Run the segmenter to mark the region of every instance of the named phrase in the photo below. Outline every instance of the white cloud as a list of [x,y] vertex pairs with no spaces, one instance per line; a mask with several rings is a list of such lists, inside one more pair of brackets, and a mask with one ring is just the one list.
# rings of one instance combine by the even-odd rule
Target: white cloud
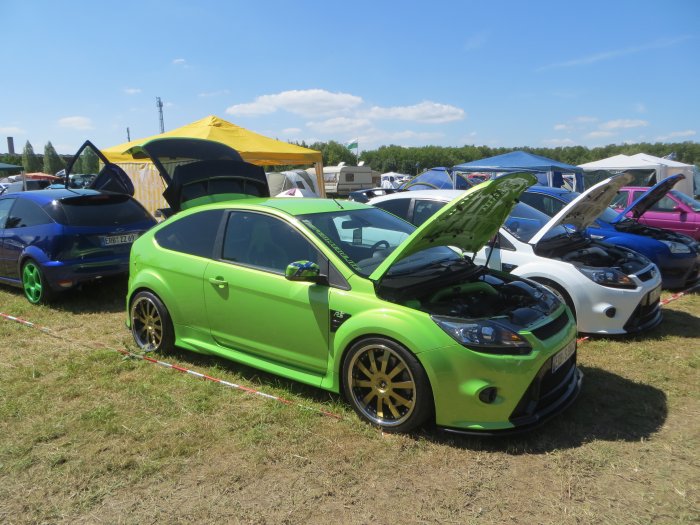
[[367,114],[370,119],[391,119],[412,121],[426,123],[437,124],[461,120],[465,118],[465,111],[455,106],[437,103],[430,101],[424,101],[411,106],[382,107],[376,106],[371,108]]
[[198,97],[205,97],[203,98],[211,97],[215,97],[229,94],[229,90],[227,89],[224,89],[216,91],[199,93]]
[[0,134],[8,135],[19,134],[24,134],[25,130],[15,126],[9,126],[5,127],[0,127]]
[[296,135],[302,132],[301,128],[297,128],[293,127],[291,128],[287,128],[282,130],[283,135],[284,134],[291,135]]
[[186,59],[182,58],[177,58],[172,60],[172,64],[175,65],[186,65]]
[[280,110],[284,110],[294,114],[309,118],[344,114],[357,107],[363,102],[362,98],[346,93],[339,92],[335,93],[320,89],[310,89],[306,90],[296,90],[286,91],[275,94],[258,96],[253,102],[234,105],[227,108],[225,113],[240,116],[250,116],[270,114]]
[[543,144],[556,147],[557,146],[564,146],[575,145],[575,142],[572,140],[567,138],[565,139],[559,139],[553,138],[555,139],[546,139],[542,141]]
[[139,88],[125,88],[124,91],[125,94],[130,95],[138,94],[142,92],[143,91]]
[[600,125],[600,128],[605,130],[618,129],[626,129],[649,126],[649,122],[644,120],[623,119],[619,119],[606,122]]
[[69,117],[65,117],[58,120],[58,125],[63,128],[66,128],[80,130],[89,130],[93,129],[92,122],[90,118],[81,116],[73,116]]
[[660,142],[668,141],[674,139],[693,137],[697,134],[695,130],[689,130],[680,131],[676,131],[672,132],[667,135],[657,137],[656,140]]
[[335,117],[321,121],[315,121],[307,122],[306,126],[318,132],[330,134],[335,133],[341,133],[360,130],[365,130],[369,128],[371,123],[368,119],[343,117]]
[[572,126],[565,124],[559,123],[561,124],[556,124],[553,129],[557,131],[564,131],[571,130],[572,128]]
[[589,138],[600,138],[609,137],[614,135],[614,133],[610,131],[594,131],[589,133],[584,137]]

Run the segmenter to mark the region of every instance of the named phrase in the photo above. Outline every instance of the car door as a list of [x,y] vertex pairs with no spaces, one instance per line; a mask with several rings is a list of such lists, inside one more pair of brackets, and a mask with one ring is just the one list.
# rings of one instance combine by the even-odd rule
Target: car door
[[204,294],[211,335],[218,344],[269,361],[317,374],[326,373],[329,344],[329,287],[322,284],[288,281],[284,275],[285,267],[293,261],[304,260],[320,261],[322,255],[295,227],[280,218],[262,213],[239,210],[230,212],[223,237],[220,259],[212,261],[204,272]]
[[[51,246],[58,227],[44,210],[39,207],[35,202],[25,198],[15,198],[13,204],[5,221],[2,237],[2,245],[5,276],[12,279],[20,279],[19,262],[24,250],[30,245],[35,248],[33,257],[40,258],[45,257],[51,250]],[[45,262],[40,260],[36,262]]]
[[0,199],[0,276],[5,277],[9,276],[9,267],[7,263],[7,260],[9,256],[4,247],[4,239],[6,235],[5,231],[5,226],[6,220],[9,215],[10,209],[15,199],[10,198]]
[[682,204],[673,199],[670,195],[666,195],[657,202],[647,211],[640,217],[639,222],[647,225],[683,233],[693,235],[695,229],[692,220],[692,214],[689,214],[686,207]]

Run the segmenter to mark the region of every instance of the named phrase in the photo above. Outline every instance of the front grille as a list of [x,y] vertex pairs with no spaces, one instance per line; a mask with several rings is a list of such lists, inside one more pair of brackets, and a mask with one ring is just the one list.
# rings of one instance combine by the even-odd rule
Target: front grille
[[540,340],[546,340],[560,332],[568,323],[568,316],[565,310],[559,316],[550,322],[536,329],[532,330],[533,335]]
[[566,392],[575,377],[576,371],[576,352],[553,373],[551,370],[552,366],[552,358],[547,360],[537,374],[511,415],[509,419],[515,426],[524,424],[535,415],[539,417],[546,415],[548,411],[556,407],[557,403]]
[[642,273],[637,275],[637,276],[640,280],[644,282],[649,280],[653,278],[655,274],[655,273],[652,267],[650,269]]
[[660,321],[660,301],[658,300],[648,305],[643,305],[644,299],[634,311],[624,326],[624,330],[628,332],[635,332],[652,326]]

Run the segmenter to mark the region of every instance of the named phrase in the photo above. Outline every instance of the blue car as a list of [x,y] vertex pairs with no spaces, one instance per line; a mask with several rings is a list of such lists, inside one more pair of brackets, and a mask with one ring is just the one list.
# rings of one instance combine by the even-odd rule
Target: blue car
[[[643,225],[616,212],[610,208],[606,208],[593,225],[587,228],[587,233],[591,238],[612,244],[632,249],[644,255],[657,265],[661,271],[663,287],[669,289],[683,288],[697,281],[700,274],[700,243],[688,236],[662,229]],[[541,186],[532,186],[521,195],[520,200],[550,216],[553,216],[581,194],[563,189]]]
[[157,223],[148,211],[129,195],[88,189],[54,189],[11,193],[0,196],[0,283],[22,287],[28,301],[34,304],[48,302],[56,292],[70,289],[82,283],[106,276],[128,272],[130,249],[134,240]]

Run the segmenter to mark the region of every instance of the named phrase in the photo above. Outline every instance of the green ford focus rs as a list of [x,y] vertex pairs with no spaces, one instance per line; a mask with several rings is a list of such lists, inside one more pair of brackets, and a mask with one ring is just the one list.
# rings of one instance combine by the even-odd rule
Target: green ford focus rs
[[175,346],[197,352],[216,355],[333,392],[342,392],[361,418],[388,431],[405,432],[430,422],[454,432],[496,434],[532,428],[569,406],[580,392],[582,375],[576,365],[576,328],[571,313],[552,293],[534,283],[476,265],[470,259],[496,232],[523,190],[535,181],[532,175],[514,173],[470,189],[417,228],[386,212],[360,203],[322,199],[262,198],[243,195],[220,202],[204,204],[179,212],[140,237],[132,247],[127,301],[128,323],[139,348],[166,352]]

